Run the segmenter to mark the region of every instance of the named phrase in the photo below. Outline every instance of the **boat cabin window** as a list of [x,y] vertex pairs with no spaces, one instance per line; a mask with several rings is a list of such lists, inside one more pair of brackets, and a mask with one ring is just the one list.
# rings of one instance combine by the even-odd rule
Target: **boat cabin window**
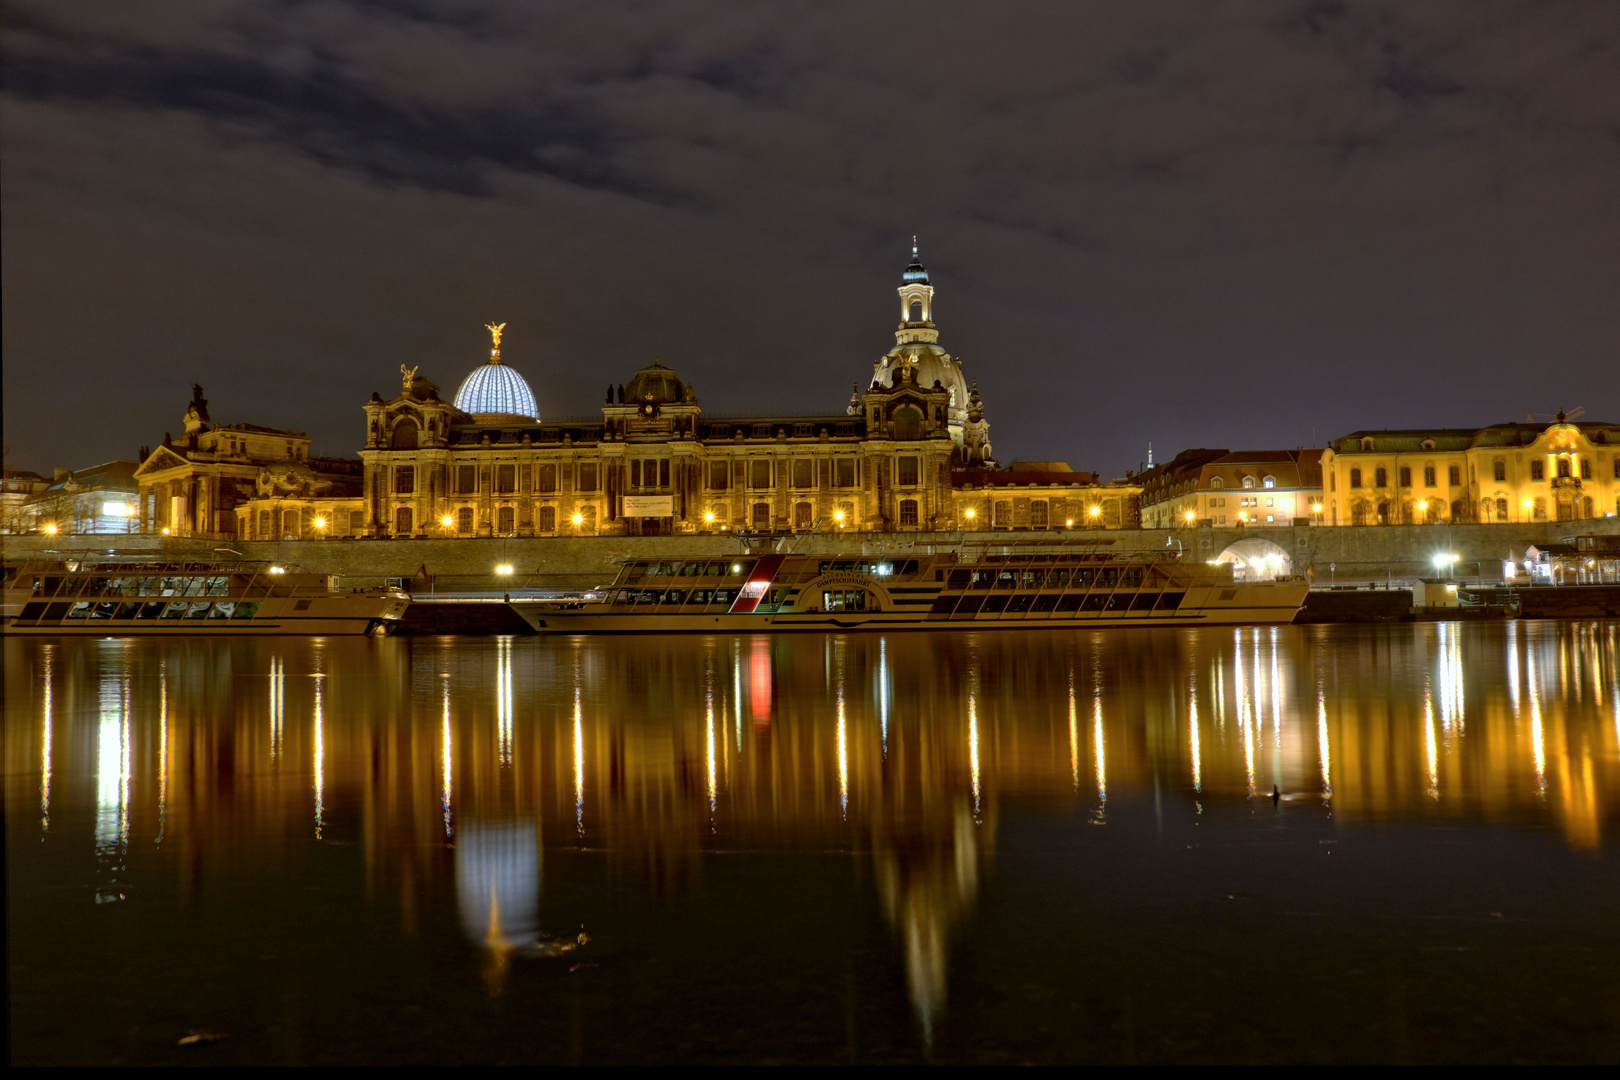
[[821,610],[830,612],[835,611],[868,611],[868,593],[860,588],[853,590],[823,590]]
[[660,603],[667,605],[679,605],[684,602],[686,593],[685,590],[677,589],[670,589],[664,595]]
[[968,588],[972,579],[972,572],[966,569],[953,569],[950,573],[947,587],[954,590]]

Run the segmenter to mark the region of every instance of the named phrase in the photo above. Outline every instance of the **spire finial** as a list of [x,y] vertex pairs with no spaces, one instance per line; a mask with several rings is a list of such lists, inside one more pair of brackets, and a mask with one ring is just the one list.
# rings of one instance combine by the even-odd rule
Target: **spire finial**
[[486,329],[491,332],[493,342],[491,354],[491,363],[501,363],[500,344],[504,329],[507,324],[503,322],[499,324],[486,324]]
[[918,238],[914,233],[912,247],[913,261],[915,262],[919,261]]

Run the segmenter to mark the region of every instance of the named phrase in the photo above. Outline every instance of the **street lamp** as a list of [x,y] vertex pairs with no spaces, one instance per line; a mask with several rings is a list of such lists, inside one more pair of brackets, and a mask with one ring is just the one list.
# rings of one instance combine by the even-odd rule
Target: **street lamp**
[[513,574],[515,568],[510,564],[499,564],[494,569],[495,574],[499,576],[509,576]]
[[1089,507],[1088,516],[1092,518],[1096,518],[1100,516],[1102,512],[1101,505],[1094,504]]
[[447,530],[453,528],[454,524],[454,518],[450,515],[447,514],[442,516],[439,522],[440,525]]
[[314,527],[319,530],[325,530],[327,526],[327,521],[325,517],[321,516],[317,516],[313,522]]
[[43,528],[43,532],[47,535],[50,535],[54,536],[58,530],[56,523],[47,523]]
[[1196,518],[1196,512],[1190,509],[1185,511],[1183,517],[1188,526],[1191,528]]

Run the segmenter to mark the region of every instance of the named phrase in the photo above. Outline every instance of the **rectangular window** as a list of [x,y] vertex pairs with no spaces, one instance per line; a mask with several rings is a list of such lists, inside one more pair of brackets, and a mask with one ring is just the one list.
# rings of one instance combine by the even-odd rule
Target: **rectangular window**
[[1563,457],[1559,457],[1556,461],[1555,465],[1556,469],[1556,475],[1561,478],[1567,478],[1571,476],[1571,464],[1570,459]]
[[901,456],[896,459],[896,483],[901,486],[916,486],[919,482],[919,458],[914,456]]
[[1452,486],[1458,486],[1460,483],[1460,466],[1453,465],[1448,467],[1448,483]]
[[396,494],[414,494],[415,471],[414,466],[397,466],[395,470],[395,485],[394,490]]
[[641,460],[637,459],[630,462],[630,487],[633,489],[639,489],[642,485],[642,465]]
[[830,459],[821,459],[818,464],[818,484],[823,488],[831,486],[832,463]]
[[1362,487],[1362,474],[1360,468],[1351,468],[1350,473],[1349,484],[1352,489],[1358,489]]
[[1411,472],[1410,467],[1399,467],[1399,482],[1401,487],[1411,487]]
[[557,491],[557,466],[553,464],[541,464],[539,468],[539,485],[538,490],[543,493],[551,493]]
[[755,489],[768,489],[772,487],[772,462],[768,459],[754,459],[749,462],[750,471],[749,486]]
[[904,526],[914,526],[918,524],[918,501],[913,499],[901,500],[899,508],[900,524]]
[[459,465],[456,470],[457,480],[457,491],[461,493],[473,493],[477,490],[476,467],[472,465]]
[[1495,481],[1499,483],[1505,481],[1506,475],[1505,462],[1499,459],[1493,462],[1493,476]]
[[1435,466],[1424,466],[1424,485],[1427,487],[1436,487],[1436,471]]
[[1592,479],[1592,466],[1590,458],[1583,458],[1580,463],[1581,479],[1588,480]]
[[497,493],[513,493],[516,489],[516,465],[497,465],[495,470],[496,488]]
[[835,464],[835,486],[847,488],[856,486],[856,458],[838,458]]
[[667,488],[671,486],[671,461],[667,459],[661,459],[658,464],[658,485],[662,488]]
[[553,532],[556,528],[556,508],[551,506],[541,506],[539,510],[539,530],[543,532]]
[[1378,466],[1375,470],[1375,487],[1380,488],[1386,487],[1388,483],[1387,468]]
[[728,489],[729,472],[728,463],[723,461],[708,462],[708,488],[721,491]]
[[809,459],[797,459],[792,462],[792,487],[799,489],[814,487],[814,462]]
[[349,515],[349,529],[350,535],[359,536],[364,530],[364,511],[351,511]]
[[1530,480],[1539,482],[1545,480],[1545,467],[1544,462],[1537,460],[1530,463]]
[[1031,527],[1035,529],[1044,529],[1048,527],[1048,503],[1044,501],[1036,501],[1031,504]]
[[575,490],[579,492],[594,492],[598,490],[598,465],[594,462],[582,462],[577,465]]
[[531,491],[533,487],[533,470],[526,464],[518,467],[518,472],[520,487],[522,491],[527,492]]

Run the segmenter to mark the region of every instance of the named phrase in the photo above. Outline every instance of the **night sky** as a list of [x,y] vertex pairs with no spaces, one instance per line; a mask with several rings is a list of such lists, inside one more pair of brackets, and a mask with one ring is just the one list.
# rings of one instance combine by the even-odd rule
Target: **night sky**
[[507,321],[504,357],[529,379],[546,417],[585,415],[655,354],[690,380],[708,414],[839,411],[894,339],[898,282],[915,232],[934,283],[941,340],[980,384],[998,458],[1057,458],[1114,476],[1187,447],[1293,448],[1366,427],[1479,426],[1584,405],[1590,418],[1620,422],[1620,2],[1332,3],[1328,2],[960,4],[512,3],[9,0],[4,9],[3,329],[6,467],[45,470],[131,456],[179,427],[192,380],[205,385],[215,420],[307,429],[319,454],[355,455],[370,392],[397,393],[399,364],[418,365],[449,394],[488,351],[484,322]]

